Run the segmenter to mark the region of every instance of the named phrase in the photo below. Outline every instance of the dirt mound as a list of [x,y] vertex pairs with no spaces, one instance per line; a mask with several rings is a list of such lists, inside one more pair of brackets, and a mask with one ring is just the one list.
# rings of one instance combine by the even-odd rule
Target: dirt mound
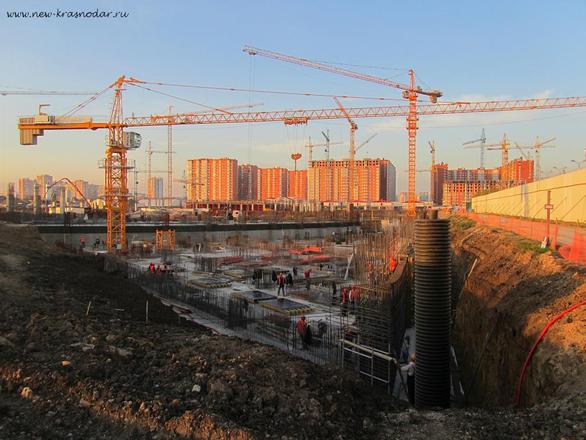
[[[180,322],[174,313],[127,280],[101,272],[96,259],[69,255],[47,246],[29,228],[0,226],[0,261],[3,266],[0,278],[0,391],[0,438],[101,438],[193,438],[238,439],[261,438],[366,438],[373,434],[379,408],[394,408],[388,396],[364,392],[364,384],[352,375],[313,365],[272,348],[212,334],[206,330]],[[145,301],[149,300],[149,325],[145,324]]]
[[[586,300],[586,269],[569,263],[549,253],[541,253],[535,245],[513,234],[496,230],[483,226],[458,231],[454,237],[455,271],[460,280],[475,265],[459,300],[455,320],[454,337],[460,362],[463,366],[464,388],[471,392],[469,397],[476,403],[506,405],[511,404],[522,365],[533,343],[548,321],[572,305]],[[550,329],[536,351],[531,362],[522,392],[522,402],[532,404],[549,400],[553,397],[562,398],[572,393],[586,392],[586,317],[586,307],[582,307],[555,323]]]

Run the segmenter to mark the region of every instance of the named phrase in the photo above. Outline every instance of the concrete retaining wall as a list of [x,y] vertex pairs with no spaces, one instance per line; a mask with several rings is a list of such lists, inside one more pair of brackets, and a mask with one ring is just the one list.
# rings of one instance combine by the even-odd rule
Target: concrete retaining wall
[[546,219],[547,191],[551,191],[551,203],[553,207],[551,214],[552,221],[573,222],[586,223],[586,169],[581,169],[576,171],[563,174],[531,183],[477,197],[472,198],[472,210],[477,213],[487,213],[535,219]]

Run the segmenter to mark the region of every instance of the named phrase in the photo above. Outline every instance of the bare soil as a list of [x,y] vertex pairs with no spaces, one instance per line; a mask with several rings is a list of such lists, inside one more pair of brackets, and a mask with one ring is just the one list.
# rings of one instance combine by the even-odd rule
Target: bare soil
[[[468,271],[476,259],[476,264],[459,298],[455,318],[454,340],[459,360],[463,364],[465,388],[472,388],[468,398],[480,405],[508,405],[512,403],[521,368],[531,347],[548,321],[572,305],[586,301],[586,268],[569,263],[553,254],[536,252],[522,239],[515,235],[483,226],[475,227],[456,233],[454,243],[456,272],[461,276]],[[522,403],[530,405],[586,391],[586,306],[575,310],[551,326],[532,358],[522,390]]]
[[[270,347],[213,334],[205,329],[180,321],[172,311],[122,277],[102,272],[102,263],[94,258],[70,255],[42,241],[31,227],[0,224],[0,439],[266,439],[361,439],[544,438],[563,439],[586,438],[585,394],[576,393],[527,409],[454,409],[446,411],[416,411],[370,389],[351,373],[313,365]],[[145,302],[149,300],[149,324],[145,323]]]
[[[381,394],[363,392],[364,384],[349,374],[315,366],[269,347],[212,334],[204,329],[181,323],[172,311],[125,279],[101,272],[99,262],[93,258],[69,255],[43,243],[31,228],[0,224],[0,300],[0,438],[234,438],[367,438],[373,431],[379,408],[393,409],[391,398]],[[145,324],[145,301],[149,299],[149,323]]]

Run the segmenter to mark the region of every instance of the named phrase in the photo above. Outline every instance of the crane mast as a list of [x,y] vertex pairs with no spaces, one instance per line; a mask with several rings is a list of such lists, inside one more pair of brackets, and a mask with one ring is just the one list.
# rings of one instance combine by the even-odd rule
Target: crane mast
[[128,197],[126,148],[124,144],[124,130],[121,123],[123,119],[122,94],[125,77],[121,76],[115,83],[114,103],[112,109],[108,126],[108,142],[106,150],[105,167],[105,197],[107,216],[107,248],[111,251],[118,247],[122,250],[127,248],[126,235],[126,216]]

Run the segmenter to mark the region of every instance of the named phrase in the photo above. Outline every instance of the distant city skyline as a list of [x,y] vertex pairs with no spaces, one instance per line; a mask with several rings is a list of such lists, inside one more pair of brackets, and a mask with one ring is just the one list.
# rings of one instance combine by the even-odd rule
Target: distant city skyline
[[[0,75],[0,90],[101,90],[122,74],[146,80],[198,85],[391,98],[398,101],[343,99],[345,106],[394,105],[404,103],[398,90],[244,54],[240,49],[247,44],[311,59],[360,65],[346,67],[406,83],[406,68],[414,67],[419,85],[443,90],[443,101],[481,100],[532,97],[585,95],[582,76],[586,61],[579,57],[586,32],[582,24],[586,15],[586,4],[578,1],[564,2],[563,9],[553,2],[484,3],[415,1],[409,4],[409,14],[422,18],[419,24],[401,18],[407,13],[405,3],[376,1],[361,5],[349,1],[280,3],[266,2],[140,2],[120,1],[116,7],[129,12],[129,17],[121,20],[20,20],[1,17],[0,45],[7,60]],[[417,169],[430,168],[429,140],[437,141],[437,160],[449,163],[451,168],[479,166],[479,150],[464,150],[461,143],[478,138],[483,127],[489,143],[498,142],[505,131],[513,142],[528,145],[537,138],[556,137],[556,149],[542,151],[542,166],[545,175],[557,169],[574,169],[583,158],[586,141],[582,128],[583,109],[567,109],[508,113],[421,117],[418,134]],[[37,146],[19,146],[16,117],[35,113],[41,103],[52,104],[43,110],[60,116],[88,97],[0,95],[0,193],[6,193],[7,182],[17,182],[18,177],[49,172],[56,177],[80,177],[99,184],[104,178],[98,163],[105,150],[105,132],[46,132]],[[291,152],[304,154],[299,163],[305,169],[307,138],[322,139],[321,131],[329,129],[332,140],[345,142],[330,148],[333,159],[347,158],[348,126],[346,121],[311,121],[308,126],[288,127],[280,123],[174,127],[174,175],[180,178],[186,160],[195,156],[228,156],[264,167],[280,166],[292,169]],[[124,110],[127,115],[165,113],[171,104],[176,112],[203,111],[195,102],[214,107],[256,105],[252,110],[336,108],[332,98],[152,86],[181,100],[132,88],[124,92]],[[385,157],[397,165],[397,192],[406,191],[407,141],[404,118],[358,120],[357,142],[379,133],[357,157]],[[144,171],[146,142],[152,141],[154,149],[166,149],[166,128],[142,128],[143,146],[129,155]],[[106,120],[112,95],[107,94],[76,113]],[[4,10],[41,9],[51,2],[5,0]],[[486,167],[499,165],[499,152],[486,152]],[[417,191],[429,191],[429,177],[417,175]],[[79,9],[79,2],[62,1],[60,8]],[[153,168],[166,167],[163,156],[153,159]],[[478,18],[492,26],[484,32],[478,32]],[[322,146],[313,151],[315,159],[326,158]],[[569,39],[556,23],[572,29],[573,37]],[[41,40],[69,50],[48,50]],[[174,195],[181,195],[181,184],[175,183]],[[173,29],[173,32],[153,33],[151,29]],[[196,45],[183,45],[180,41],[198,41]],[[511,158],[520,155],[512,148]]]

